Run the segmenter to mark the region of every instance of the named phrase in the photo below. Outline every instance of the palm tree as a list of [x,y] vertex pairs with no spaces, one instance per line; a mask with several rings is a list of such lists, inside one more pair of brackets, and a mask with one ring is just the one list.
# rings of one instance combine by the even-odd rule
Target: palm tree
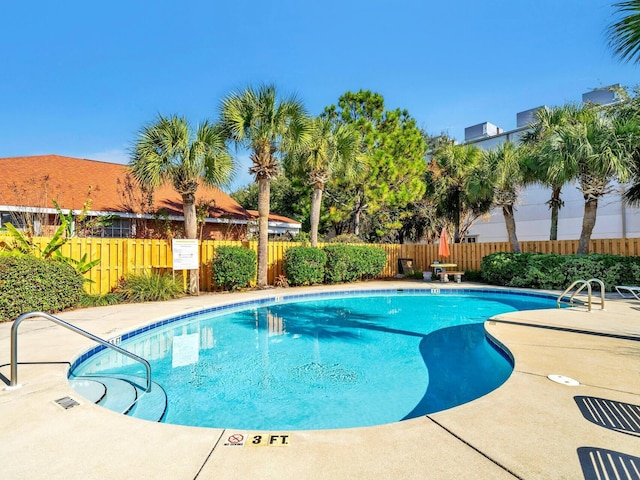
[[317,247],[320,214],[323,191],[326,183],[333,177],[338,175],[348,180],[352,179],[361,173],[366,166],[359,154],[360,146],[358,132],[346,124],[336,124],[327,118],[318,117],[312,121],[310,134],[307,143],[302,147],[284,160],[288,170],[292,172],[299,171],[307,176],[310,184],[313,188],[310,219],[311,233],[311,246]]
[[516,231],[516,224],[514,214],[514,206],[516,203],[520,189],[524,182],[523,165],[521,152],[514,143],[508,141],[495,148],[484,152],[484,159],[486,163],[486,167],[493,173],[494,195],[494,205],[501,208],[504,217],[509,240],[513,252],[520,253],[521,250],[518,241]]
[[[143,186],[154,189],[166,183],[171,183],[176,191],[182,196],[184,220],[185,236],[191,239],[197,238],[196,192],[200,183],[216,186],[227,185],[234,173],[234,163],[226,148],[225,139],[218,127],[205,121],[197,127],[195,135],[186,119],[178,116],[165,117],[159,114],[158,119],[142,128],[133,147],[130,164],[133,175]],[[189,293],[196,295],[199,291],[199,270],[189,270]]]
[[[555,167],[550,169],[550,175],[566,175],[577,179],[585,201],[582,229],[577,250],[578,255],[589,253],[589,244],[596,221],[598,202],[601,197],[611,192],[611,183],[614,179],[624,183],[630,177],[633,152],[628,149],[627,125],[605,114],[593,105],[586,105],[576,112],[571,120],[557,129],[555,141],[547,143],[543,151],[548,158],[558,157],[562,161],[554,163]],[[553,168],[561,168],[564,172],[556,173]]]
[[530,126],[530,130],[522,135],[520,139],[522,145],[527,147],[524,151],[525,183],[539,183],[551,189],[551,198],[547,203],[551,211],[550,240],[557,240],[559,211],[564,205],[561,195],[563,186],[574,180],[573,173],[562,167],[563,156],[544,156],[540,153],[544,148],[545,143],[554,142],[557,129],[569,122],[577,113],[580,107],[570,104],[561,106],[551,108],[545,107],[537,110],[535,120]]
[[614,51],[615,55],[623,61],[629,61],[633,63],[640,63],[640,0],[628,0],[612,4],[617,9],[616,13],[624,16],[621,19],[609,26],[608,33],[610,37],[609,41],[609,45]]
[[482,215],[489,212],[492,205],[493,195],[491,183],[487,181],[488,172],[482,161],[482,150],[474,145],[458,145],[450,144],[444,146],[434,153],[430,166],[434,192],[438,202],[438,210],[454,227],[454,243],[460,243],[473,222]]
[[259,187],[258,206],[259,217],[258,268],[257,283],[258,287],[265,287],[267,283],[268,243],[268,218],[270,207],[270,182],[279,172],[279,160],[287,152],[293,151],[300,147],[307,139],[309,127],[308,117],[302,103],[294,96],[278,100],[275,85],[264,85],[256,89],[249,87],[242,92],[234,92],[223,100],[220,115],[225,134],[239,146],[251,150],[250,157],[253,164],[249,171],[254,174]]

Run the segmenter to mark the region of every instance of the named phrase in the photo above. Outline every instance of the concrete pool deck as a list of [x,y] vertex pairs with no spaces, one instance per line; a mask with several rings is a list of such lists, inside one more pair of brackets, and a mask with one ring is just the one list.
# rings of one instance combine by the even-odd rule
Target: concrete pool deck
[[[515,358],[515,371],[502,387],[468,404],[412,420],[374,427],[319,431],[261,432],[275,435],[289,435],[287,446],[236,446],[228,439],[240,433],[244,438],[257,432],[187,427],[154,423],[119,415],[88,402],[71,389],[67,380],[68,364],[94,344],[89,340],[43,319],[31,319],[20,324],[18,381],[24,386],[9,391],[11,322],[0,326],[0,386],[0,479],[159,479],[357,479],[364,478],[445,479],[584,479],[577,448],[594,447],[640,457],[640,437],[604,428],[584,418],[574,397],[585,396],[640,406],[640,301],[623,300],[616,294],[608,294],[605,312],[597,304],[589,314],[585,308],[520,312],[500,315],[485,324],[489,334],[509,348]],[[326,287],[281,289],[229,294],[209,294],[160,303],[130,304],[69,311],[55,315],[102,338],[111,338],[154,321],[217,305],[259,298],[327,290],[435,288],[495,288],[471,283],[447,284],[394,280]],[[573,387],[549,381],[548,374],[561,374],[578,380],[581,385]],[[81,404],[66,411],[54,402],[68,395]]]

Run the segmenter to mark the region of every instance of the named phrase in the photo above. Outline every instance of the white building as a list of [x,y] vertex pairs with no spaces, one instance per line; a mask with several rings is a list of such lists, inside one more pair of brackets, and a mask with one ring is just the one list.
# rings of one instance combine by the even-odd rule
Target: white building
[[[626,206],[622,199],[624,192],[624,185],[612,184],[612,192],[599,200],[596,223],[591,238],[627,238],[640,237],[640,209]],[[551,224],[551,210],[546,203],[551,197],[551,190],[540,186],[532,186],[521,192],[515,213],[517,236],[519,241],[540,240],[549,240]],[[506,141],[516,142],[532,120],[537,109],[543,107],[538,107],[517,113],[517,127],[507,132],[488,122],[465,128],[465,144],[472,144],[486,150],[494,147]],[[576,183],[563,186],[561,199],[565,202],[559,213],[558,226],[558,240],[576,240],[580,237],[584,208],[584,199]],[[490,242],[509,241],[502,210],[497,207],[488,215],[472,225],[465,241],[474,242]],[[611,87],[606,87],[582,94],[582,101],[603,104],[615,102],[617,97]]]

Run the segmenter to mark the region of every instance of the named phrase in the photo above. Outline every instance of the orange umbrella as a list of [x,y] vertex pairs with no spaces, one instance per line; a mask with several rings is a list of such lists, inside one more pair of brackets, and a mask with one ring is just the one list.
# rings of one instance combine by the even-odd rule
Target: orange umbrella
[[450,250],[448,242],[448,236],[445,228],[443,228],[440,236],[439,247],[439,251],[438,249],[439,256],[440,256],[445,258],[450,256]]

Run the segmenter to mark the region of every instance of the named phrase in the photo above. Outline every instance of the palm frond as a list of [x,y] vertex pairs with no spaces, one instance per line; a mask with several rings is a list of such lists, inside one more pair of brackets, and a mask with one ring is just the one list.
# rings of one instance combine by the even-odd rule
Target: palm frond
[[612,4],[617,14],[623,16],[619,20],[610,25],[608,29],[609,41],[609,45],[613,50],[615,55],[622,61],[626,61],[634,63],[640,63],[640,0],[628,0]]

